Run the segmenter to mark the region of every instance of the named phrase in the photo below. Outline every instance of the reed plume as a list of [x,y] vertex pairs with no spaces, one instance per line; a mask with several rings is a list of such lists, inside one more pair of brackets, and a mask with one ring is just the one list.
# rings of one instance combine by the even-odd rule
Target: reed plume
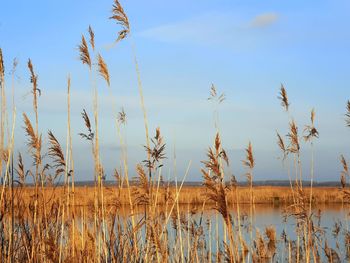
[[9,156],[9,149],[5,149],[7,148],[3,149],[2,149],[1,153],[0,160],[2,160],[6,163],[8,162]]
[[22,157],[21,153],[18,153],[18,159],[17,168],[15,169],[19,179],[20,184],[23,185],[25,184],[26,177],[28,173],[29,172],[25,172],[25,170]]
[[[251,142],[249,142],[248,147],[245,149],[246,153],[246,159],[244,160],[242,160],[243,165],[249,169],[249,171],[244,175],[246,176],[250,186],[252,192],[253,177],[252,170],[254,169],[255,163],[254,157],[253,154],[253,150]],[[252,200],[251,201],[253,204],[253,196],[251,195]]]
[[116,21],[117,23],[118,24],[122,26],[122,31],[121,29],[118,33],[118,37],[116,41],[117,42],[121,41],[122,40],[127,37],[127,36],[130,32],[130,26],[128,18],[123,8],[119,2],[118,0],[114,0],[114,3],[112,9],[112,16],[108,18]]
[[265,228],[265,234],[268,239],[267,248],[270,259],[275,254],[276,248],[277,239],[276,238],[276,231],[274,227],[270,226]]
[[117,120],[119,124],[124,124],[124,126],[127,122],[127,118],[126,114],[124,110],[124,108],[121,108],[120,112],[118,112],[117,119]]
[[276,131],[277,137],[277,143],[283,154],[283,159],[284,161],[287,157],[288,153],[288,149],[285,145],[284,141],[280,134],[277,132]]
[[348,100],[347,103],[346,109],[347,111],[345,115],[346,119],[346,123],[349,128],[350,126],[350,100]]
[[40,153],[41,149],[41,135],[39,136],[35,133],[34,129],[29,119],[25,113],[23,113],[23,117],[24,119],[26,136],[28,137],[27,146],[28,144],[31,153],[33,157],[34,161],[35,164],[39,164],[41,159],[41,158],[40,154],[38,157],[38,153]]
[[300,150],[300,146],[298,132],[298,128],[294,120],[293,119],[290,123],[290,131],[287,135],[290,141],[289,147],[288,148],[289,152],[299,154]]
[[105,80],[107,83],[109,87],[110,85],[110,78],[108,68],[101,55],[99,53],[98,56],[98,70],[100,74]]
[[255,161],[253,155],[253,151],[251,142],[249,142],[248,147],[245,149],[246,153],[246,159],[242,161],[244,165],[245,166],[250,169],[253,169],[255,165]]
[[88,133],[87,134],[83,133],[79,133],[79,135],[83,138],[87,140],[92,141],[94,137],[94,132],[92,130],[90,119],[88,115],[85,110],[84,108],[83,111],[81,114],[82,117],[85,123],[86,128],[88,129]]
[[[28,68],[30,71],[31,76],[30,77],[30,81],[33,85],[33,93],[36,93],[38,76],[35,74],[33,65],[31,61],[31,59],[29,59],[28,62]],[[40,95],[40,91],[39,89],[39,93]]]
[[33,103],[33,106],[36,117],[36,132],[39,132],[37,131],[38,121],[38,111],[37,94],[37,92],[39,96],[41,95],[41,91],[42,90],[38,89],[38,77],[34,71],[34,68],[32,63],[30,59],[28,61],[28,68],[30,72],[30,81],[32,84]]
[[56,176],[57,176],[61,173],[65,172],[66,164],[64,155],[61,147],[58,141],[51,131],[49,131],[48,134],[50,146],[49,147],[48,155],[53,158],[53,163],[54,163],[53,167],[56,168]]
[[[115,42],[118,42],[122,40],[127,37],[130,33],[130,26],[128,18],[123,8],[118,0],[114,0],[114,3],[112,7],[112,16],[108,18],[116,21],[122,28],[123,29],[118,32],[118,37]],[[145,106],[143,92],[141,77],[139,66],[137,59],[135,45],[132,43],[131,47],[133,52],[135,66],[137,77],[137,81],[140,98],[141,108],[142,108],[144,121],[146,140],[146,145],[149,149],[150,147],[149,131],[148,127],[147,112]],[[147,161],[150,162],[151,157],[148,151]]]
[[[245,175],[249,184],[250,190],[250,200],[251,206],[253,206],[254,202],[253,189],[253,171],[255,164],[255,162],[253,154],[253,150],[251,142],[249,142],[248,147],[245,149],[246,153],[246,159],[244,160],[242,160],[243,165],[248,168],[248,172]],[[252,207],[251,208],[251,217],[252,215]]]
[[149,205],[150,203],[150,192],[149,183],[145,172],[142,166],[143,165],[138,164],[136,167],[136,171],[138,175],[138,186],[133,192],[133,193],[135,197],[135,204],[142,205]]
[[203,175],[204,181],[204,185],[208,191],[206,194],[208,200],[210,200],[214,203],[216,204],[214,208],[216,210],[222,215],[225,220],[226,224],[231,224],[231,220],[227,205],[226,204],[226,191],[224,186],[215,179],[219,177],[217,176],[211,176],[209,172],[203,169],[201,169],[201,171]]
[[209,95],[208,100],[213,100],[217,102],[219,104],[223,102],[226,98],[224,93],[221,93],[220,96],[217,92],[216,88],[213,83],[210,89],[210,97]]
[[245,149],[246,153],[246,159],[242,161],[243,165],[249,170],[245,173],[249,186],[250,204],[250,236],[251,242],[253,239],[253,235],[252,231],[253,223],[254,209],[255,211],[254,202],[253,183],[253,171],[255,164],[255,162],[253,154],[253,150],[251,142],[249,142],[248,147]]
[[226,247],[226,254],[228,255],[231,262],[239,259],[238,247],[236,242],[234,236],[232,225],[232,218],[229,212],[228,205],[227,197],[227,193],[230,189],[230,186],[226,186],[224,180],[224,174],[222,164],[220,160],[225,154],[225,158],[227,158],[226,152],[222,148],[221,141],[219,133],[216,133],[213,149],[210,146],[207,152],[208,161],[202,161],[206,169],[201,169],[204,179],[204,185],[207,190],[206,199],[211,201],[216,204],[213,208],[221,214],[225,223],[227,229],[228,235],[230,241],[230,245]]
[[164,142],[163,144],[163,139],[160,132],[159,126],[156,130],[156,134],[154,138],[150,139],[153,145],[153,147],[143,146],[145,147],[146,151],[150,157],[150,159],[142,161],[145,163],[146,167],[150,168],[150,170],[153,170],[161,167],[163,165],[159,164],[161,160],[166,158],[165,153],[164,154],[166,144]]
[[2,50],[0,47],[0,85],[3,82],[5,70],[3,57]]
[[266,227],[265,230],[265,236],[264,238],[258,230],[256,232],[256,237],[253,243],[254,248],[252,258],[253,256],[253,262],[265,263],[266,262],[274,262],[273,260],[276,253],[276,242],[277,244],[275,228],[271,227]]
[[87,43],[83,34],[82,37],[81,43],[78,47],[80,54],[80,59],[83,64],[87,64],[91,70],[91,60],[89,52]]
[[318,138],[319,136],[319,134],[317,130],[314,125],[315,115],[315,110],[313,109],[312,108],[310,117],[311,123],[311,125],[306,125],[304,129],[304,132],[308,133],[304,136],[305,141],[309,141],[315,138]]
[[287,112],[289,110],[290,102],[289,104],[287,93],[285,88],[282,83],[281,85],[280,92],[278,98],[279,99],[281,100],[281,104]]
[[91,26],[89,24],[88,32],[90,37],[89,41],[93,51],[95,50],[95,36]]
[[342,154],[341,157],[341,162],[343,169],[343,171],[344,175],[348,175],[349,177],[349,172],[347,163],[345,158]]

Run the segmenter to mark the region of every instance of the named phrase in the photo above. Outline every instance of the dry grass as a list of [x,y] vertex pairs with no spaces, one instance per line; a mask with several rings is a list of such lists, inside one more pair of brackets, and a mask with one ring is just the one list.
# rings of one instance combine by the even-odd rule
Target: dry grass
[[[70,77],[68,78],[67,103],[67,129],[66,147],[65,149],[50,130],[46,139],[39,129],[38,100],[42,92],[38,87],[38,76],[30,59],[27,64],[32,86],[34,122],[29,119],[30,114],[23,113],[23,133],[27,140],[27,151],[33,163],[25,168],[21,152],[15,159],[13,151],[16,110],[12,108],[12,126],[8,127],[8,110],[6,105],[5,64],[0,48],[0,86],[1,90],[0,141],[0,167],[2,183],[0,210],[0,262],[224,262],[319,262],[326,259],[330,262],[341,262],[350,259],[350,234],[346,220],[335,222],[332,232],[336,245],[331,247],[325,230],[321,225],[321,213],[315,214],[312,209],[321,204],[341,204],[343,208],[350,200],[348,165],[344,156],[340,159],[343,170],[340,181],[341,187],[313,187],[314,168],[313,143],[319,134],[315,126],[315,109],[311,111],[310,124],[305,126],[304,133],[300,134],[298,126],[290,114],[290,104],[285,87],[281,85],[279,96],[283,109],[288,113],[289,131],[286,136],[277,135],[277,143],[283,154],[283,162],[288,168],[289,187],[255,186],[253,174],[255,165],[252,143],[248,144],[243,165],[246,169],[247,187],[238,186],[235,176],[229,178],[225,173],[230,164],[220,135],[218,106],[226,99],[212,84],[209,100],[214,103],[214,124],[216,132],[213,144],[207,151],[207,160],[202,161],[203,186],[184,186],[191,162],[180,184],[170,185],[162,180],[163,161],[166,157],[166,144],[158,127],[153,138],[149,138],[148,121],[144,102],[142,84],[135,49],[132,44],[146,135],[145,154],[147,158],[136,165],[137,183],[130,185],[129,180],[129,171],[125,139],[120,131],[122,125],[127,125],[124,109],[115,114],[117,131],[122,151],[122,167],[114,172],[116,182],[115,186],[104,185],[105,175],[99,151],[98,100],[97,84],[94,79],[99,73],[110,87],[110,76],[107,65],[96,49],[94,31],[88,26],[89,41],[82,35],[81,43],[78,47],[80,61],[88,66],[93,94],[93,123],[84,108],[81,116],[87,132],[78,134],[90,144],[93,161],[94,186],[74,187],[74,167],[70,120]],[[295,223],[293,227],[295,237],[288,236],[284,230],[280,236],[272,225],[259,230],[254,220],[259,204],[283,207],[285,218],[292,217]],[[119,1],[114,0],[111,18],[121,26],[116,42],[121,41],[131,34],[129,20]],[[311,169],[311,187],[304,187],[300,155],[305,143],[310,143],[312,148]],[[350,127],[350,102],[348,101],[345,114],[346,125]],[[203,213],[208,209],[213,216],[205,220]],[[12,136],[5,136],[5,130],[12,127]],[[17,64],[14,60],[12,78]],[[60,179],[64,175],[64,185]]]
[[[274,186],[254,186],[254,192],[255,204],[269,204],[285,206],[293,203],[293,194],[290,187]],[[205,200],[207,205],[213,204],[216,202],[207,199],[207,189],[203,186],[183,186],[178,201],[182,205],[202,205]],[[341,204],[343,201],[342,191],[336,187],[313,187],[313,204]],[[106,205],[113,205],[117,203],[123,205],[129,205],[128,191],[127,187],[120,188],[117,186],[104,186],[105,198]],[[94,186],[75,186],[75,197],[77,206],[94,204]],[[233,205],[237,203],[242,204],[250,204],[250,187],[237,187],[238,197],[238,201],[234,190],[227,191],[227,200],[228,204]],[[171,186],[167,189],[159,189],[157,204],[161,205],[166,203],[166,199],[174,199],[176,192],[176,186]],[[57,187],[45,187],[42,193],[48,197],[54,195],[59,198],[64,196],[64,186]],[[27,186],[22,189],[22,195],[24,203],[29,203],[31,197],[35,188]],[[147,178],[144,174],[142,182],[145,187],[132,187],[135,192],[140,193],[147,188]],[[146,202],[146,192],[136,199],[143,200],[139,204]],[[309,194],[311,189],[304,186],[305,194]]]

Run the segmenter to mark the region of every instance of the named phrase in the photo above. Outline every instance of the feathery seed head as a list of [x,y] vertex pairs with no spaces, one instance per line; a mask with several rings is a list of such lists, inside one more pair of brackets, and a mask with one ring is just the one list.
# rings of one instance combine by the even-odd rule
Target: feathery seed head
[[292,120],[290,124],[290,131],[287,136],[289,137],[290,143],[289,148],[288,148],[290,152],[295,153],[299,153],[300,149],[299,139],[298,134],[298,128],[294,120]]
[[315,110],[314,107],[311,111],[311,116],[310,114],[311,118],[310,117],[311,120],[311,124],[314,125],[315,115]]
[[39,97],[41,94],[40,88],[39,90],[37,87],[37,83],[38,77],[35,73],[33,65],[31,61],[31,59],[29,59],[28,62],[28,68],[30,72],[30,81],[33,85],[33,92],[32,90],[34,97],[34,102],[36,105],[36,92],[39,92]]
[[345,115],[346,117],[346,123],[349,128],[350,126],[350,100],[348,100],[347,103],[347,108],[346,106],[347,111]]
[[119,2],[118,0],[114,0],[114,3],[112,9],[112,16],[108,18],[115,20],[117,23],[118,24],[122,26],[122,31],[121,29],[118,33],[118,37],[116,41],[117,42],[118,42],[124,39],[128,35],[130,31],[130,27],[128,18],[123,8]]
[[3,148],[1,152],[1,158],[0,160],[3,160],[6,164],[9,158],[9,149]]
[[226,98],[225,99],[225,94],[223,93],[220,95],[218,95],[216,88],[214,85],[213,83],[210,89],[210,95],[208,99],[208,100],[212,100],[218,103],[219,104],[221,104]]
[[219,133],[217,133],[215,139],[215,149],[217,153],[220,151],[221,146],[221,142]]
[[18,60],[19,59],[15,58],[13,60],[11,74],[14,74],[18,65]]
[[95,49],[95,36],[93,31],[90,25],[89,26],[88,30],[90,38],[90,39],[89,41],[91,45],[93,52]]
[[101,55],[99,53],[98,56],[98,70],[100,74],[106,81],[108,85],[109,87],[110,85],[110,80],[108,68]]
[[347,175],[349,175],[349,172],[347,162],[344,156],[342,154],[340,159],[340,161],[342,165],[343,169],[343,172]]
[[253,169],[255,165],[255,161],[253,155],[253,151],[251,142],[249,142],[248,146],[245,151],[246,151],[246,160],[244,160],[242,161],[245,166],[251,169]]
[[289,103],[287,94],[286,90],[283,85],[282,83],[281,85],[280,92],[278,98],[279,99],[281,100],[281,105],[286,109],[284,110],[288,111],[290,103],[289,105]]
[[85,123],[85,125],[88,130],[88,134],[80,133],[79,134],[81,137],[87,140],[88,140],[92,141],[94,137],[94,134],[91,127],[91,123],[88,115],[85,110],[84,108],[83,111],[81,114],[83,119]]
[[31,83],[33,83],[33,87],[35,87],[36,89],[37,85],[37,75],[35,74],[33,65],[31,61],[31,59],[29,59],[28,62],[28,67],[30,71],[31,76],[30,79]]
[[15,168],[17,175],[18,175],[20,184],[24,185],[27,173],[25,173],[25,170],[22,157],[21,153],[19,153],[18,156],[18,162],[16,170]]
[[91,60],[89,52],[87,43],[83,34],[82,37],[81,43],[78,47],[80,54],[80,59],[83,64],[87,64],[91,70]]
[[123,107],[122,107],[120,112],[118,112],[117,120],[120,124],[124,124],[125,125],[127,121],[127,117]]
[[5,73],[4,64],[2,50],[0,47],[0,81],[3,81],[4,77],[4,71]]
[[28,138],[27,144],[34,160],[34,164],[38,165],[41,161],[41,154],[40,156],[41,149],[42,139],[41,135],[36,134],[32,125],[29,119],[25,113],[23,113],[23,116],[25,125],[24,130],[25,128],[26,135]]
[[310,118],[311,120],[311,125],[306,125],[303,131],[308,133],[304,136],[305,141],[309,141],[313,139],[314,138],[318,138],[319,136],[318,130],[316,129],[314,125],[315,119],[315,112],[314,107],[311,112]]
[[279,133],[277,131],[277,139],[278,137],[277,143],[280,148],[283,152],[284,154],[286,151],[286,149],[283,139]]
[[66,164],[63,152],[61,147],[58,141],[51,131],[48,131],[49,142],[50,144],[48,151],[48,155],[53,158],[54,166],[52,166],[56,168],[56,176],[65,171]]

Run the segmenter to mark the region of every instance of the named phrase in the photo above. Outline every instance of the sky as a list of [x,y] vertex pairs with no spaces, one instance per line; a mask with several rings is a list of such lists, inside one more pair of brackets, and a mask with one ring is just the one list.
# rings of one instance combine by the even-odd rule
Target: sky
[[[127,124],[122,131],[127,143],[129,166],[133,167],[146,158],[143,146],[145,142],[143,115],[140,104],[134,60],[135,53],[139,64],[151,135],[159,125],[164,138],[167,158],[162,171],[165,179],[183,178],[190,161],[191,165],[186,180],[191,181],[201,180],[201,161],[206,159],[206,150],[212,144],[215,134],[213,114],[214,106],[207,100],[212,83],[220,93],[225,93],[226,100],[219,106],[219,124],[223,145],[232,161],[227,173],[232,173],[241,181],[245,180],[242,162],[248,142],[252,142],[256,163],[254,174],[255,180],[288,179],[286,170],[280,161],[281,154],[276,143],[276,131],[287,135],[290,117],[296,120],[300,133],[309,122],[311,108],[316,108],[316,124],[320,137],[314,142],[315,162],[315,178],[319,181],[338,180],[340,171],[339,155],[343,154],[350,160],[350,129],[345,127],[344,115],[346,102],[350,97],[350,82],[348,76],[350,65],[350,20],[349,16],[350,2],[345,0],[295,1],[256,1],[249,0],[203,1],[167,1],[153,0],[147,1],[125,0],[121,2],[129,18],[131,29],[131,37],[114,45],[120,27],[108,18],[111,14],[112,0],[88,1],[28,1],[3,1],[0,22],[0,47],[3,51],[5,61],[7,95],[11,95],[11,65],[15,57],[19,62],[14,82],[17,117],[15,137],[17,151],[26,152],[22,113],[26,112],[34,120],[30,90],[29,72],[26,65],[29,57],[33,62],[42,94],[39,100],[39,128],[47,142],[47,130],[52,130],[64,148],[66,137],[66,88],[67,76],[71,75],[72,85],[72,126],[76,180],[92,180],[92,159],[88,143],[77,135],[85,129],[80,114],[83,108],[92,115],[92,87],[87,66],[79,61],[78,48],[83,33],[86,37],[89,24],[95,32],[96,49],[104,58],[108,66],[111,78],[110,90],[101,77],[96,77],[99,95],[99,108],[101,148],[101,158],[109,180],[112,169],[121,166],[120,155],[120,146],[115,127],[113,105],[119,110],[123,107],[127,115]],[[311,144],[302,143],[302,160],[305,179],[310,177]],[[281,82],[286,87],[291,105],[289,116],[282,108],[277,98]],[[131,167],[130,176],[135,175]]]

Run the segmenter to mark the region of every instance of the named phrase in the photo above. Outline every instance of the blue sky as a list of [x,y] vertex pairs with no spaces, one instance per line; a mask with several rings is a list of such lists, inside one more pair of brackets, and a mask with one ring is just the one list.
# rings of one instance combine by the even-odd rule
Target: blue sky
[[[109,19],[112,1],[3,1],[0,22],[0,46],[3,50],[8,73],[14,57],[18,58],[19,64],[16,81],[16,102],[19,113],[31,111],[29,74],[25,64],[30,57],[39,76],[39,87],[43,93],[39,101],[40,115],[39,125],[42,133],[51,128],[65,146],[66,118],[66,78],[69,73],[72,79],[72,107],[74,155],[77,169],[77,179],[91,180],[90,167],[91,156],[87,155],[88,145],[76,135],[84,129],[80,114],[83,107],[92,112],[92,94],[87,67],[79,62],[77,46],[82,34],[87,34],[87,29],[90,24],[95,32],[97,48],[107,62],[111,77],[112,98],[103,80],[99,79],[102,161],[108,171],[119,165],[119,146],[113,122],[112,100],[117,104],[118,109],[123,106],[128,116],[128,123],[124,132],[128,142],[130,167],[143,159],[144,133],[131,45],[134,41],[139,62],[151,132],[159,125],[167,145],[168,165],[164,169],[165,177],[173,177],[173,152],[176,151],[178,171],[180,179],[190,159],[192,164],[188,180],[200,180],[200,160],[205,159],[205,150],[212,142],[215,132],[213,125],[213,108],[207,100],[211,83],[215,84],[218,90],[225,93],[227,99],[220,107],[220,125],[224,147],[229,151],[232,164],[231,170],[240,180],[244,180],[241,161],[244,157],[244,148],[252,140],[256,158],[255,179],[288,179],[278,158],[279,152],[276,144],[275,131],[287,134],[288,116],[283,111],[277,99],[280,83],[285,83],[291,102],[291,113],[302,130],[304,125],[308,123],[311,108],[316,107],[316,123],[321,137],[315,144],[316,180],[338,180],[340,168],[338,160],[341,152],[350,158],[350,130],[345,127],[344,117],[346,100],[350,98],[349,66],[350,62],[349,1],[199,1],[121,1],[132,26],[132,40],[128,39],[111,48],[120,28]],[[23,151],[22,121],[19,114],[16,136],[16,149]],[[304,173],[308,176],[310,147],[305,144],[303,151]],[[10,76],[8,75],[6,88],[10,89]]]

